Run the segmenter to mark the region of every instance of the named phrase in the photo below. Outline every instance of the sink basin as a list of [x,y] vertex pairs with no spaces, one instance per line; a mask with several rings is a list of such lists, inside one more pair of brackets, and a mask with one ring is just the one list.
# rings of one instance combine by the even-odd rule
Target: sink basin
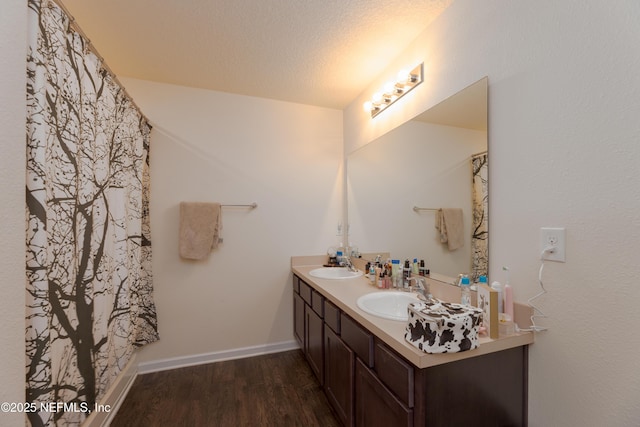
[[364,274],[360,271],[351,271],[347,268],[343,267],[321,267],[310,271],[309,274],[314,277],[318,278],[327,279],[347,279],[359,277]]
[[390,320],[407,321],[408,317],[407,307],[409,303],[419,302],[419,299],[413,294],[397,291],[383,291],[366,294],[357,299],[357,306],[364,311],[372,315]]

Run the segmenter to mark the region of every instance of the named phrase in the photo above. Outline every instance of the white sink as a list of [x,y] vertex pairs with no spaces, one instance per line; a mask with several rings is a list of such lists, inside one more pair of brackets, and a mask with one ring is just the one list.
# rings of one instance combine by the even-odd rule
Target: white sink
[[407,307],[409,303],[418,302],[420,301],[415,294],[398,291],[382,291],[366,294],[357,299],[357,306],[364,311],[372,315],[391,320],[404,321],[408,321],[408,314]]
[[314,277],[318,278],[327,279],[347,279],[359,277],[364,274],[358,270],[354,271],[350,271],[347,267],[321,267],[310,271],[309,274]]

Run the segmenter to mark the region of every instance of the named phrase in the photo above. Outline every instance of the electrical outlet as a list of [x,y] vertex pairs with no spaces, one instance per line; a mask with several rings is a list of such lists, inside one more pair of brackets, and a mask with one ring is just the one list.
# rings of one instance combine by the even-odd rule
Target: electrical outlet
[[565,262],[565,228],[554,228],[544,227],[540,229],[540,252],[544,251],[549,245],[554,250],[545,252],[541,257],[545,260],[561,262]]

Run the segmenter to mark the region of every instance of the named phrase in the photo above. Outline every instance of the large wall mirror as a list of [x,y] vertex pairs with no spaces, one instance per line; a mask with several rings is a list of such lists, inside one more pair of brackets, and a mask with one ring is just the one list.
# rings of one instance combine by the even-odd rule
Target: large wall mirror
[[[364,253],[390,252],[393,259],[424,259],[433,276],[456,277],[462,272],[475,278],[488,270],[488,236],[487,93],[487,78],[483,78],[409,121],[350,154],[347,159],[349,244]],[[463,244],[458,249],[450,250],[449,245],[440,241],[440,234],[435,226],[438,209],[462,210]]]

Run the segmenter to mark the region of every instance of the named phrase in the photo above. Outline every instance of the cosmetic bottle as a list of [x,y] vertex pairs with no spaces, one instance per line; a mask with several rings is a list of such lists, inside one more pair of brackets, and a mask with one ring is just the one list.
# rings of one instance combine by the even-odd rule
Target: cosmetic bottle
[[369,279],[371,284],[374,285],[376,284],[376,275],[375,264],[373,263],[370,264],[369,273]]
[[396,278],[399,272],[400,268],[400,260],[395,260],[395,259],[391,261],[392,277],[395,278]]
[[412,269],[412,273],[415,275],[418,275],[419,273],[419,266],[417,258],[414,258],[413,261]]
[[406,281],[407,280],[411,277],[411,271],[412,271],[409,259],[406,259],[404,264],[403,273],[403,277]]
[[507,282],[504,286],[504,313],[508,316],[508,320],[514,320],[514,314],[513,293],[513,289]]
[[466,277],[462,277],[460,286],[461,288],[461,304],[464,305],[471,305],[470,283],[469,278],[465,276]]
[[492,289],[498,292],[498,313],[504,313],[503,294],[504,296],[503,288],[501,283],[497,281],[494,281],[491,285]]
[[424,260],[421,260],[419,266],[419,275],[422,276],[426,276],[425,272],[425,268],[426,269]]

